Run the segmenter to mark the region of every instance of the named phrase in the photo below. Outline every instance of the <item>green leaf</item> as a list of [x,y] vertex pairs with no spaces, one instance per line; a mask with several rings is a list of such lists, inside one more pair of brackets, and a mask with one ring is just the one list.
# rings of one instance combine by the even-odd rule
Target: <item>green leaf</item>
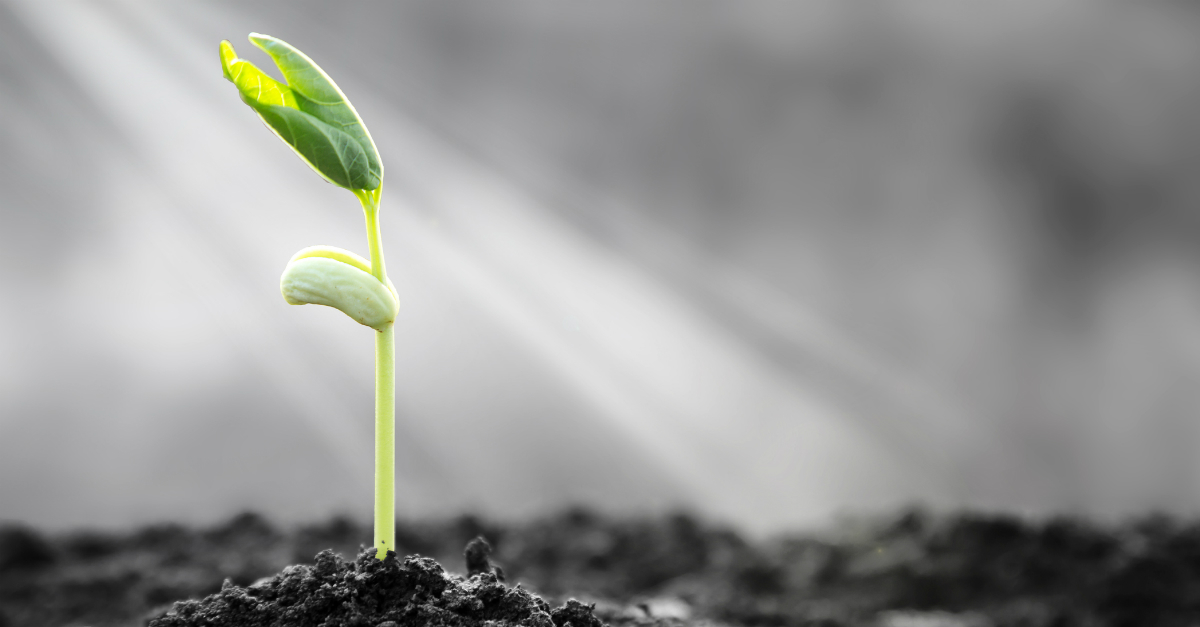
[[[286,42],[273,37],[252,32],[249,37],[250,41],[270,55],[293,90],[299,95],[298,102],[299,109],[348,134],[361,146],[368,160],[368,168],[374,178],[381,179],[383,174],[376,146],[356,111],[330,77],[306,55]],[[374,189],[377,185],[361,189]]]
[[245,102],[253,107],[259,104],[270,105],[280,105],[295,109],[297,105],[294,93],[288,85],[280,83],[264,73],[252,64],[237,58],[229,41],[221,41],[220,50],[223,71],[226,78],[235,84]]
[[315,304],[334,307],[361,324],[381,331],[393,322],[398,312],[398,301],[392,286],[383,284],[371,274],[365,260],[351,252],[331,247],[320,246],[302,250],[288,263],[281,278],[281,292],[286,302],[293,305]]
[[260,115],[282,140],[290,145],[317,171],[333,183],[349,189],[367,189],[372,183],[378,188],[379,179],[371,178],[367,165],[367,158],[360,145],[345,133],[303,112],[283,106],[269,105],[252,105]]
[[244,101],[255,110],[270,128],[319,174],[331,183],[353,190],[373,190],[380,187],[383,172],[376,147],[357,113],[329,77],[304,54],[282,41],[265,35],[251,34],[251,41],[268,53],[279,67],[288,83],[275,81],[249,62],[239,59],[228,41],[221,41],[220,54],[224,76],[236,85]]

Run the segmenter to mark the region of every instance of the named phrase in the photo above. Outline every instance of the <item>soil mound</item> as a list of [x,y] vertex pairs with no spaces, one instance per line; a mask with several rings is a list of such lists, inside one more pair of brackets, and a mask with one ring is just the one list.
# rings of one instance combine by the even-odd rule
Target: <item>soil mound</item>
[[318,554],[314,566],[289,566],[277,575],[243,587],[226,580],[220,591],[201,600],[177,602],[172,610],[150,622],[150,627],[271,627],[294,626],[353,627],[482,627],[485,623],[490,627],[602,627],[602,623],[592,614],[592,608],[573,600],[554,610],[540,598],[519,587],[506,587],[491,569],[480,568],[468,578],[447,574],[433,558],[410,556],[401,560],[390,550],[384,560],[377,560],[375,547],[361,552],[353,562],[347,562],[328,549]]

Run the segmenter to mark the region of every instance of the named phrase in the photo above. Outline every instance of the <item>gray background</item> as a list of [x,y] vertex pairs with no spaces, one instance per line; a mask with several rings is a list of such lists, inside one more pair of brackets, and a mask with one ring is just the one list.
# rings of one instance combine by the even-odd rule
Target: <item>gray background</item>
[[398,289],[398,515],[411,518],[467,511],[518,518],[580,502],[624,513],[684,506],[753,531],[827,523],[838,512],[881,512],[905,503],[1115,517],[1156,509],[1193,514],[1200,505],[1200,213],[1200,9],[1193,2],[983,1],[633,2],[177,2],[0,0],[0,517],[55,528],[167,520],[209,522],[249,507],[285,521],[345,512],[366,520],[371,500],[372,333],[324,307],[288,308],[278,294],[278,275],[293,251],[322,243],[366,252],[361,213],[352,194],[325,184],[264,128],[220,74],[216,42],[228,37],[242,56],[275,71],[244,36],[261,31],[296,44],[335,78],[367,122],[386,164],[383,227],[389,272]]

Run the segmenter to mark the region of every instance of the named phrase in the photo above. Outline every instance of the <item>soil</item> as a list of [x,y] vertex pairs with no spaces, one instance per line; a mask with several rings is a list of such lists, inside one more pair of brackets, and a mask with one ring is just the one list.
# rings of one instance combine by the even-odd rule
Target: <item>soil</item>
[[124,533],[85,531],[48,535],[20,525],[0,526],[0,627],[146,625],[165,627],[212,625],[304,625],[390,627],[443,626],[616,627],[684,627],[689,625],[943,627],[1183,626],[1200,624],[1200,523],[1155,516],[1107,527],[1073,519],[1031,521],[1009,516],[966,514],[936,516],[914,509],[889,519],[848,521],[832,533],[780,536],[756,542],[683,513],[659,518],[615,518],[577,509],[522,524],[501,524],[474,517],[397,525],[397,544],[405,556],[375,560],[369,527],[344,518],[285,530],[252,513],[204,530],[164,524]]

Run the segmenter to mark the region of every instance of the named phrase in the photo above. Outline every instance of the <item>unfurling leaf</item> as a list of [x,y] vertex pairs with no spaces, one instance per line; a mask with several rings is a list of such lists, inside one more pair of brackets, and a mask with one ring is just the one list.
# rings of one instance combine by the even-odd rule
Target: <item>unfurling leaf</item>
[[249,40],[270,55],[284,76],[286,83],[276,81],[247,61],[239,59],[229,41],[220,42],[220,55],[224,76],[236,85],[244,102],[254,109],[271,129],[319,174],[331,183],[353,190],[375,190],[381,185],[383,170],[376,147],[357,113],[334,82],[308,57],[285,42],[269,36],[253,33]]
[[281,278],[281,291],[286,302],[293,305],[314,304],[334,307],[361,324],[382,332],[395,319],[399,308],[395,290],[389,281],[386,285],[371,274],[369,262],[351,252],[333,247],[317,246],[304,249],[295,255],[286,267]]

